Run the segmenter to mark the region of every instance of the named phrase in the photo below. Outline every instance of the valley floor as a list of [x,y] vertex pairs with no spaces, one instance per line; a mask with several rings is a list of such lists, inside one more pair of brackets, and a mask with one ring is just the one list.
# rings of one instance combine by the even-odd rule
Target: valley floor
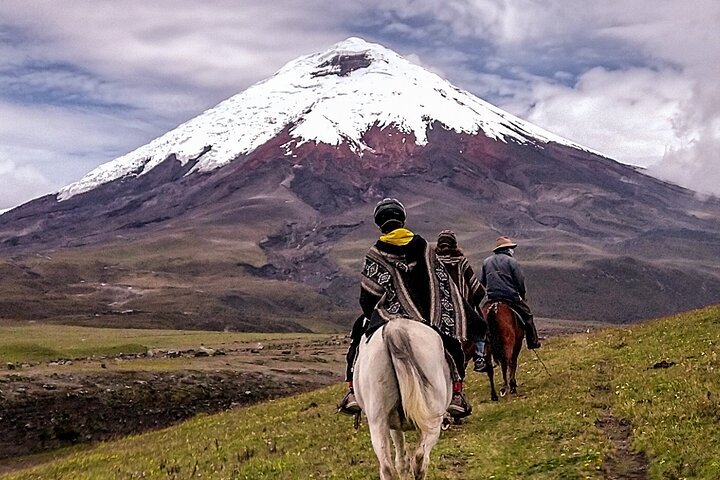
[[[6,322],[0,328],[0,358],[4,370],[0,374],[0,473],[47,461],[58,448],[91,443],[169,426],[201,413],[209,413],[291,395],[340,382],[343,377],[347,339],[345,335],[281,334],[248,334],[209,332],[120,330]],[[538,319],[541,336],[549,337],[595,329],[599,325],[572,321]]]

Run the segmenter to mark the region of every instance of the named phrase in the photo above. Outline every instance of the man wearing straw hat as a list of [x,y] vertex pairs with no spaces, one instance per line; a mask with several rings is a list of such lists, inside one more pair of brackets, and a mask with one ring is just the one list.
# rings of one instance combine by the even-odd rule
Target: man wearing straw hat
[[486,289],[488,301],[502,301],[506,303],[521,316],[524,324],[528,349],[536,349],[541,347],[531,311],[525,300],[526,292],[524,276],[520,267],[514,256],[514,249],[518,246],[508,237],[502,236],[497,238],[495,247],[491,256],[485,259],[481,270],[480,281]]

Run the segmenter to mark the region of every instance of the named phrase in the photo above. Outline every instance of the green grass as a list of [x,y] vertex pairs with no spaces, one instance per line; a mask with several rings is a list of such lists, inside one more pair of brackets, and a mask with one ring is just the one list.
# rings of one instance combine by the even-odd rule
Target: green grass
[[[550,374],[527,351],[523,351],[518,375],[521,395],[490,403],[485,378],[470,374],[468,389],[476,411],[463,426],[444,433],[432,456],[429,479],[521,478],[544,479],[606,478],[602,461],[617,448],[596,422],[609,417],[627,420],[632,426],[632,449],[647,454],[650,478],[720,478],[720,385],[718,347],[720,340],[720,307],[713,307],[640,325],[550,340],[540,352]],[[344,391],[340,386],[211,416],[201,416],[172,428],[102,444],[72,453],[64,452],[51,462],[2,478],[12,479],[123,479],[138,478],[287,479],[310,478],[353,479],[377,478],[377,464],[365,425],[357,434],[351,429],[350,418],[334,414],[334,405]],[[676,363],[668,368],[652,368],[662,360]]]
[[119,329],[82,327],[23,322],[18,324],[0,325],[0,362],[34,362],[49,361],[64,358],[78,358],[96,355],[116,355],[122,353],[142,353],[150,349],[176,349],[197,347],[201,345],[217,345],[238,342],[250,342],[313,337],[313,334],[291,333],[270,334],[266,333],[239,333],[171,330]]

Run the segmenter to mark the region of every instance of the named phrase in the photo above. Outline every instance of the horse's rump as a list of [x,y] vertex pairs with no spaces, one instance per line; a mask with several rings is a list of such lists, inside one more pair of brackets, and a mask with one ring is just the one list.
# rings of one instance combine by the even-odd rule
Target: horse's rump
[[[511,394],[516,392],[516,382],[515,377],[518,356],[521,349],[524,332],[521,315],[517,312],[507,303],[503,301],[491,301],[483,307],[483,312],[487,321],[490,334],[490,345],[493,358],[500,363],[503,376],[503,386],[501,390],[501,397],[509,390]],[[489,375],[491,386],[491,396],[495,401],[496,397],[493,376],[491,371]]]
[[[434,330],[419,322],[390,321],[384,328],[383,336],[392,361],[400,392],[402,409],[406,419],[423,431],[436,423],[438,418],[442,417],[446,407],[442,399],[438,403],[437,396],[446,387],[445,354],[440,337]],[[413,334],[413,341],[409,338]]]
[[[416,478],[425,478],[430,451],[438,439],[443,417],[451,398],[451,382],[449,368],[444,359],[444,348],[439,334],[430,327],[417,321],[401,318],[396,318],[388,322],[366,342],[361,344],[354,376],[354,383],[357,400],[367,417],[374,450],[380,462],[381,478],[397,478],[392,472],[401,472],[402,478],[411,470]],[[418,447],[413,457],[406,457],[403,434],[400,430],[413,424],[419,431]],[[393,468],[389,446],[391,439],[396,447],[396,464]]]

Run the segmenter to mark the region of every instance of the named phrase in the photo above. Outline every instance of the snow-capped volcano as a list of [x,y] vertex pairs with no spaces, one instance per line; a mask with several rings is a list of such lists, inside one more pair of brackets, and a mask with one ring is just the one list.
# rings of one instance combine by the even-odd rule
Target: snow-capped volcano
[[200,158],[188,173],[213,170],[255,150],[289,126],[291,140],[283,146],[289,155],[296,146],[309,142],[337,145],[344,143],[360,154],[370,148],[363,141],[363,134],[373,126],[383,127],[392,126],[413,136],[417,144],[422,145],[427,141],[427,129],[437,122],[459,133],[482,134],[501,141],[538,144],[553,142],[583,150],[587,149],[524,121],[452,85],[438,76],[408,61],[385,47],[356,38],[349,38],[322,52],[302,57],[290,62],[269,79],[260,82],[147,144],[92,171],[79,181],[60,189],[57,199],[64,200],[108,182],[127,176],[147,173],[172,154],[182,163]]
[[[121,314],[117,321],[145,327],[154,325],[214,329],[296,330],[309,318],[314,326],[319,318],[355,318],[358,274],[366,248],[378,239],[371,211],[381,197],[399,197],[408,209],[409,228],[432,242],[440,230],[453,229],[472,263],[479,264],[500,234],[518,241],[525,269],[533,285],[533,306],[539,316],[625,322],[720,302],[720,202],[699,201],[692,192],[662,182],[507,114],[380,46],[351,38],[323,52],[292,61],[270,78],[229,99],[135,151],[106,164],[56,194],[43,196],[0,215],[0,257],[29,255],[33,262],[21,267],[0,265],[0,278],[17,297],[0,301],[0,317],[35,319],[39,312],[67,312],[95,322],[120,302],[137,317]],[[58,252],[47,265],[38,267],[36,252]],[[123,296],[109,301],[109,285]],[[62,258],[74,258],[83,265],[62,264]],[[17,285],[31,285],[33,294]]]

